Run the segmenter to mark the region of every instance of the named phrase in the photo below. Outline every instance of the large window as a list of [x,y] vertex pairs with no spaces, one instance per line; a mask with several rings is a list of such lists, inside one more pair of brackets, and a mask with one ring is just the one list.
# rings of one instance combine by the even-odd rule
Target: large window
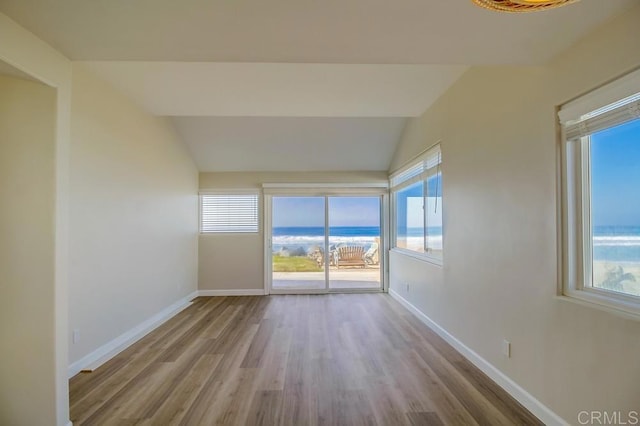
[[200,194],[200,233],[257,233],[259,230],[258,211],[259,197],[257,193],[217,193],[213,194]]
[[393,212],[393,245],[394,249],[420,256],[441,264],[443,257],[442,195],[442,177],[441,168],[442,158],[439,144],[426,152],[406,167],[395,173],[391,177]]
[[573,297],[632,314],[640,314],[640,72],[636,72],[563,106],[559,114],[563,130],[564,182],[563,216],[564,248],[564,294]]

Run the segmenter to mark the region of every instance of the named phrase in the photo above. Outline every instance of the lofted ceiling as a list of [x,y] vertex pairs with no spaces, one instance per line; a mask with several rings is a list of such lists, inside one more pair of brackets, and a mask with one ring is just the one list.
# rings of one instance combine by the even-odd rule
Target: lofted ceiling
[[241,63],[129,62],[100,61],[83,63],[156,115],[183,116],[356,117],[406,117],[421,115],[467,68],[462,66],[415,65],[313,64]]
[[197,165],[201,171],[328,171],[386,171],[405,123],[405,118],[335,118],[301,117],[177,117],[173,119],[178,132],[188,144]]
[[570,6],[544,12],[514,15],[491,12],[474,6],[470,0],[269,0],[0,0],[0,10],[73,60],[80,61],[154,115],[170,116],[201,171],[289,171],[384,170],[389,166],[406,118],[420,115],[471,65],[540,65],[639,0],[583,0]]

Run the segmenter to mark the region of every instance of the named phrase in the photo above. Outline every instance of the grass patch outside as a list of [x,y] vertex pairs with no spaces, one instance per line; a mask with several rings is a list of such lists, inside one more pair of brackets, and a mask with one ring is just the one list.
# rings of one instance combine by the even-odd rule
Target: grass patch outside
[[273,272],[321,272],[322,270],[315,261],[306,257],[292,256],[294,257],[286,257],[275,255],[273,257]]

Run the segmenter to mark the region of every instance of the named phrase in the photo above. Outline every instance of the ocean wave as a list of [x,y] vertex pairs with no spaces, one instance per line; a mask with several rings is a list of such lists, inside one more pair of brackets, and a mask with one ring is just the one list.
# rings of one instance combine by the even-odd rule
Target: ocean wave
[[[271,242],[275,245],[307,246],[308,245],[323,245],[325,240],[324,236],[274,236]],[[376,237],[369,237],[365,236],[359,237],[351,237],[341,236],[335,237],[329,236],[329,244],[341,244],[345,243],[366,245],[374,243],[376,241]]]
[[593,236],[593,245],[596,246],[626,246],[624,247],[640,246],[640,236]]

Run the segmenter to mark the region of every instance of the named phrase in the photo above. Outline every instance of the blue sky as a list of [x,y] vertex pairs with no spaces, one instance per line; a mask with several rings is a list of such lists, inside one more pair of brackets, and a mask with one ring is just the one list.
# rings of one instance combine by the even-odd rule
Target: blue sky
[[592,219],[594,226],[640,226],[640,118],[622,125],[591,135]]
[[[403,215],[405,217],[398,217],[400,227],[417,228],[423,228],[424,224],[423,209],[423,186],[417,183],[406,188],[398,198],[399,203],[406,203],[406,206],[399,206],[398,216]],[[431,196],[427,198],[427,222],[429,227],[442,227],[442,196],[441,174],[428,178],[428,191]]]
[[[272,201],[273,207],[273,227],[319,227],[324,226],[324,197],[274,197]],[[329,197],[329,210],[330,226],[380,226],[380,199],[376,197]]]

